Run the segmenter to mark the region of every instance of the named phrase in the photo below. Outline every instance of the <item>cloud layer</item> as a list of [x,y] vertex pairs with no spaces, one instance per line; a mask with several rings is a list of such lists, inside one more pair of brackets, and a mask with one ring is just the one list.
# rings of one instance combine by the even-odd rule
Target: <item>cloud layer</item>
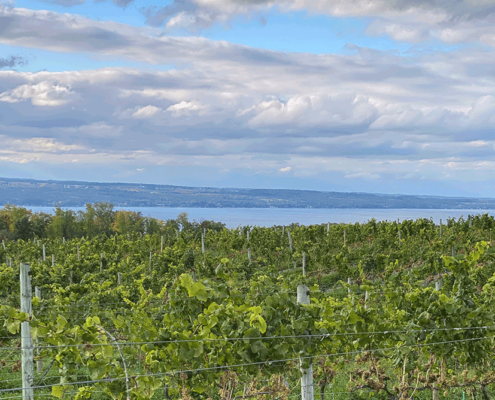
[[[492,187],[495,150],[495,80],[492,49],[468,48],[446,53],[412,53],[407,56],[349,45],[346,55],[287,53],[260,49],[197,37],[168,37],[159,28],[139,28],[113,22],[92,20],[73,15],[0,6],[0,43],[42,49],[55,52],[86,53],[109,60],[121,59],[163,66],[167,68],[118,68],[57,72],[32,72],[0,71],[0,165],[64,166],[83,169],[89,166],[103,170],[121,166],[142,174],[153,173],[153,168],[178,168],[220,172],[225,176],[233,173],[306,179],[312,177],[331,182],[338,179],[351,182],[406,181],[447,181],[478,180]],[[469,16],[465,3],[458,1],[440,23],[428,14],[445,12],[444,2],[347,2],[323,1],[316,7],[301,0],[276,4],[283,9],[303,8],[340,15],[380,15],[381,21],[394,17],[397,24],[423,10],[425,22],[433,27],[477,23],[478,19],[489,20],[490,3],[474,4]],[[271,3],[228,3],[223,9],[214,1],[209,1],[209,9],[233,15],[275,5]],[[187,3],[178,3],[168,10],[168,21],[187,9]],[[3,62],[4,68],[12,68],[21,61],[7,57]],[[196,14],[205,4],[198,2],[187,12]]]
[[162,7],[152,6],[143,10],[149,24],[155,26],[164,26],[168,29],[184,28],[196,32],[209,27],[216,23],[227,24],[239,16],[255,17],[273,10],[280,12],[306,11],[311,14],[320,14],[335,17],[363,17],[372,18],[368,33],[375,35],[385,34],[396,40],[416,43],[433,38],[449,43],[479,42],[491,45],[495,44],[495,0],[369,0],[275,0],[244,1],[234,0],[175,0],[172,4]]

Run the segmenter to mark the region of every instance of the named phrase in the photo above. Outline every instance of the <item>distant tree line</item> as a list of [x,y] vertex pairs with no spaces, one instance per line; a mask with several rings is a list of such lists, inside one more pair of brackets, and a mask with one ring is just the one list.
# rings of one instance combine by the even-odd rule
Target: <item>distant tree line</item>
[[105,202],[86,204],[86,210],[76,212],[69,209],[55,208],[53,215],[42,212],[33,212],[26,208],[8,204],[0,209],[0,240],[28,240],[36,238],[62,238],[71,239],[84,236],[90,238],[102,235],[107,236],[115,234],[139,233],[146,234],[171,234],[176,231],[199,232],[203,229],[209,229],[217,231],[225,228],[225,224],[212,221],[189,221],[187,213],[180,213],[177,218],[164,221],[148,216],[143,216],[141,212],[121,210],[115,211],[113,204]]

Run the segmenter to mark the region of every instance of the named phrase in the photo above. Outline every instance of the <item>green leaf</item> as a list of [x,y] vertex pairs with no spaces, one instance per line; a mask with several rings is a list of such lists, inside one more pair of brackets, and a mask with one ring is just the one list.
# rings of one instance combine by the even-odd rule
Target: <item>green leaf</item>
[[53,396],[59,399],[62,399],[65,393],[66,389],[63,388],[65,387],[58,385],[52,387],[52,393],[51,391],[52,396]]

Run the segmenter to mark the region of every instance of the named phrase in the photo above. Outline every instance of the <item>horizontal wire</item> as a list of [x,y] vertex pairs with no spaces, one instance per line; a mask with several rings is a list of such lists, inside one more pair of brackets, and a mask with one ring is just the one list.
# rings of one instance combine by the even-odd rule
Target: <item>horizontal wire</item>
[[[375,349],[371,349],[337,353],[318,355],[307,356],[277,360],[268,360],[257,362],[211,367],[202,368],[187,370],[181,370],[177,371],[133,376],[135,378],[155,376],[174,375],[184,373],[192,373],[204,371],[208,371],[258,365],[280,363],[292,361],[297,361],[307,359],[313,359],[319,357],[331,357],[354,354],[359,354],[373,352],[402,349],[405,348],[426,347],[435,345],[456,343],[495,338],[495,336],[490,336],[488,337],[483,337],[439,342],[415,344],[416,345],[407,345],[399,347],[392,347]],[[107,383],[124,379],[128,379],[125,377],[116,377],[97,380],[74,382],[69,382],[65,384],[66,386],[78,384]],[[61,384],[48,385],[32,387],[30,389],[42,389],[60,385]],[[16,388],[12,389],[6,389],[0,390],[0,393],[28,389],[26,388]]]
[[277,336],[255,337],[240,337],[218,338],[190,339],[167,340],[161,341],[124,342],[98,343],[88,343],[68,345],[48,345],[27,347],[5,348],[0,347],[0,350],[12,350],[35,349],[62,348],[82,347],[91,346],[125,346],[149,344],[183,343],[204,342],[234,341],[251,340],[267,340],[280,339],[303,338],[320,338],[324,339],[337,336],[375,335],[380,334],[408,333],[415,332],[455,331],[460,331],[482,329],[495,329],[495,326],[480,326],[478,327],[465,327],[443,328],[420,329],[404,330],[379,331],[375,332],[371,331],[363,332],[351,332],[329,333],[313,335],[287,335]]

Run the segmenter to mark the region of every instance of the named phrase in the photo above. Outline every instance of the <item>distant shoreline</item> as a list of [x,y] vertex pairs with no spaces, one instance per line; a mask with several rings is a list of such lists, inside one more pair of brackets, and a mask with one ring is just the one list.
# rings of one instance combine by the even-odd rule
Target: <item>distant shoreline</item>
[[324,210],[335,209],[358,210],[367,209],[388,210],[392,209],[417,210],[488,210],[495,209],[495,199],[489,198],[446,197],[436,196],[338,192],[285,189],[249,189],[194,187],[142,184],[83,182],[37,180],[0,178],[0,205],[8,204],[24,205],[28,207],[54,207],[59,206],[63,208],[82,207],[87,203],[107,202],[119,207],[191,208],[208,209],[316,209]]

